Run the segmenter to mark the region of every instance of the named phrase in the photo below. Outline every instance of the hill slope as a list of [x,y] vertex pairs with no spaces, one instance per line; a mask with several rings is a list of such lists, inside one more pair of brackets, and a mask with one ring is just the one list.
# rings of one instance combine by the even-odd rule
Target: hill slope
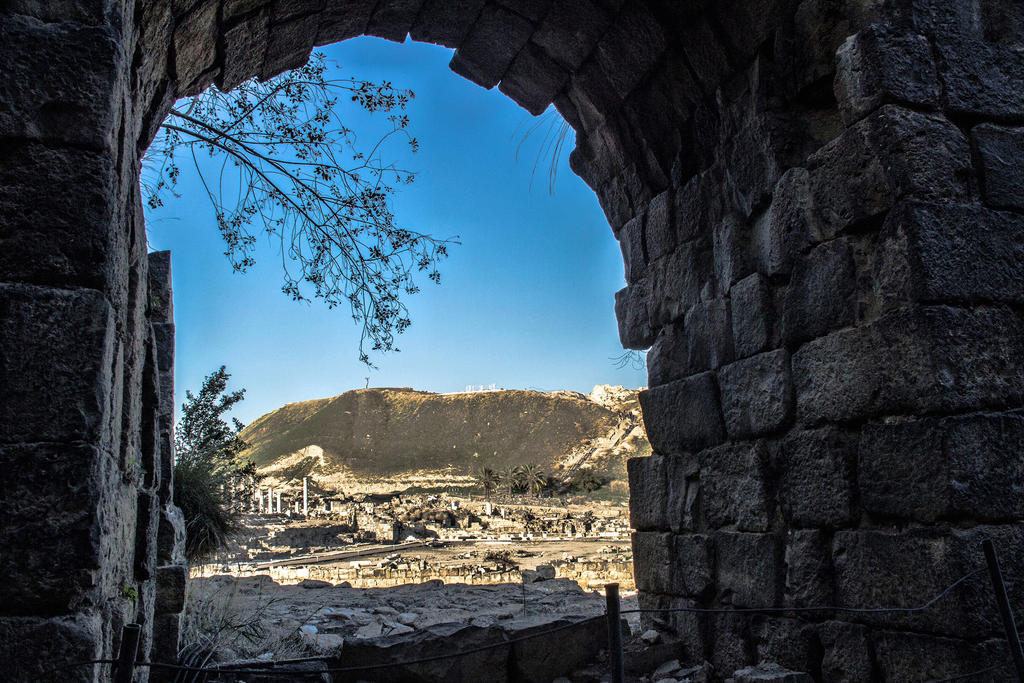
[[385,489],[396,490],[442,478],[453,484],[485,466],[499,471],[510,465],[536,463],[549,472],[612,450],[636,451],[638,412],[635,408],[636,391],[597,387],[592,399],[574,392],[542,392],[510,390],[447,394],[436,394],[408,389],[367,389],[351,391],[332,398],[288,404],[257,419],[240,434],[251,446],[246,456],[252,457],[263,473],[281,483],[312,475],[324,484],[346,488],[376,482]]

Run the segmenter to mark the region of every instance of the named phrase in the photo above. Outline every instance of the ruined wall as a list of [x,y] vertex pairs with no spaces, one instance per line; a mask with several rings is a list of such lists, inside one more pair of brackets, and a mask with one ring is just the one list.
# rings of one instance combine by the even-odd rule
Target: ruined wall
[[[1017,605],[1024,590],[1020,460],[1022,383],[1020,216],[1022,200],[1022,7],[1007,0],[174,0],[10,0],[0,14],[0,256],[0,489],[11,513],[0,530],[0,621],[4,658],[22,664],[13,677],[33,680],[43,662],[111,656],[121,621],[149,617],[159,556],[151,542],[168,494],[164,452],[167,410],[148,397],[165,391],[169,358],[152,320],[138,180],[140,156],[174,98],[303,64],[313,46],[365,34],[457,46],[452,69],[538,113],[552,102],[578,133],[571,167],[593,187],[622,246],[629,284],[614,301],[624,346],[650,349],[650,389],[641,400],[655,456],[631,466],[637,578],[645,604],[758,605],[917,604],[981,561],[976,541],[993,535],[1005,557]],[[936,611],[909,616],[756,618],[732,615],[676,620],[690,657],[708,657],[726,674],[746,661],[773,660],[828,678],[927,678],[989,664],[1002,645],[981,578],[959,587]],[[138,586],[137,604],[122,598],[125,587]],[[177,604],[159,607],[170,627]],[[76,670],[72,677],[90,681],[99,672]]]
[[[1024,107],[1021,5],[995,2],[909,2],[895,8],[878,3],[847,3],[847,15],[812,16],[811,3],[803,3],[751,60],[694,111],[702,127],[688,158],[702,160],[694,175],[674,172],[667,188],[631,211],[619,211],[629,285],[617,298],[623,342],[649,351],[650,390],[640,395],[649,436],[657,456],[630,462],[637,581],[644,606],[860,607],[921,605],[962,575],[985,566],[979,542],[992,537],[1011,574],[1011,601],[1024,608],[1023,457],[1024,340],[1020,304],[1023,300],[1021,130]],[[721,674],[758,661],[773,661],[825,680],[919,680],[946,677],[1008,663],[988,578],[983,572],[959,587],[930,611],[912,614],[796,613],[776,616],[677,614],[674,621],[692,661],[707,657]],[[786,38],[837,56],[808,63],[786,52]],[[762,36],[757,23],[744,25],[738,36]],[[1007,670],[985,674],[994,681],[1011,675]]]

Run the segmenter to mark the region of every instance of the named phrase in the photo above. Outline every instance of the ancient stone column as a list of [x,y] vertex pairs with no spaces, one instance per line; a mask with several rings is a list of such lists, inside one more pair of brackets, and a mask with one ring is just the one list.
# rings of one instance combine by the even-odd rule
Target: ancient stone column
[[281,514],[282,510],[281,491],[279,489],[276,493],[276,513]]
[[303,477],[302,507],[302,513],[304,516],[308,516],[308,498],[307,477]]

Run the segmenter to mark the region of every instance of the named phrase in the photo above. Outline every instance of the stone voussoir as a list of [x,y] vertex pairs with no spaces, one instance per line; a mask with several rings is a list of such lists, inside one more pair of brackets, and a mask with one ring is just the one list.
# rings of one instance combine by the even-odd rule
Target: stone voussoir
[[716,380],[713,373],[707,372],[639,392],[639,397],[649,440],[656,451],[667,454],[699,450],[719,444],[724,440],[725,436]]

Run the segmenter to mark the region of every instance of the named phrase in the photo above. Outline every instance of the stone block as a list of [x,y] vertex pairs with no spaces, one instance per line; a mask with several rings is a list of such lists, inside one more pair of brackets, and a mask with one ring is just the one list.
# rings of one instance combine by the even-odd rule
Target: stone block
[[[4,678],[9,681],[29,682],[55,680],[53,667],[60,663],[88,661],[104,657],[104,627],[100,616],[96,611],[84,612],[75,615],[49,618],[32,616],[26,617],[0,616],[0,659],[4,664]],[[70,668],[62,672],[57,680],[78,683],[90,683],[96,680],[102,680],[99,667],[86,666]]]
[[833,605],[834,582],[831,561],[831,546],[829,537],[820,530],[790,530],[786,535],[784,560],[786,569],[784,592],[784,602],[786,606],[801,607],[817,607]]
[[641,391],[639,396],[648,437],[654,449],[660,453],[669,454],[690,450],[698,450],[720,444],[725,437],[718,395],[718,388],[712,373],[705,373]]
[[738,607],[771,607],[779,604],[781,584],[780,577],[781,562],[778,538],[773,534],[721,532],[716,532],[714,536],[716,553],[717,585],[720,601]]
[[667,493],[666,464],[664,457],[656,454],[646,457],[635,457],[627,460],[627,467],[630,489],[633,493],[629,500],[630,521],[631,527],[639,531],[654,530],[664,530],[668,528],[666,516]]
[[707,524],[712,528],[732,526],[741,531],[765,531],[770,528],[774,507],[768,483],[768,465],[765,449],[760,442],[722,445],[721,447],[701,452],[700,491],[703,516]]
[[[563,675],[592,664],[602,646],[607,643],[607,620],[579,622],[569,631],[578,635],[569,641],[548,637],[526,638],[533,634],[543,633],[552,628],[565,627],[580,619],[571,617],[564,617],[553,622],[545,620],[539,623],[518,625],[514,622],[505,628],[509,638],[518,639],[512,646],[508,659],[509,681],[541,681],[554,676]],[[439,680],[471,679],[475,675],[465,672],[470,675],[444,677]],[[477,669],[476,675],[489,671],[483,676],[490,678],[489,670]]]
[[763,663],[761,666],[777,666],[789,671],[784,674],[776,672],[775,677],[756,677],[744,679],[751,681],[799,681],[810,683],[814,680],[806,672],[815,670],[819,666],[820,656],[820,646],[814,625],[796,619],[762,616],[753,616],[751,620],[751,637],[757,653],[757,661]]
[[748,0],[747,2],[715,3],[708,8],[726,38],[731,50],[743,55],[747,59],[752,58],[782,22],[783,12],[782,3],[778,0]]
[[740,218],[731,213],[715,226],[713,234],[714,273],[718,292],[725,293],[729,291],[730,287],[752,271],[746,254],[746,250],[749,239],[747,232]]
[[540,115],[546,110],[567,82],[570,75],[546,54],[544,50],[532,42],[527,42],[506,71],[499,85],[499,90],[511,98],[533,115]]
[[944,106],[953,112],[977,118],[997,120],[1020,119],[1024,114],[1024,103],[1017,94],[1024,89],[1024,56],[1019,51],[1016,38],[1019,24],[1019,9],[1014,5],[939,2],[935,0],[919,0],[914,3],[913,19],[919,30],[931,34],[943,84]]
[[823,681],[838,683],[842,681],[864,681],[872,679],[873,671],[871,648],[868,629],[860,625],[839,621],[829,621],[818,626],[819,638],[824,651],[821,666],[821,676]]
[[[745,220],[751,218],[754,211],[759,210],[771,201],[773,188],[780,179],[784,166],[803,160],[803,155],[793,155],[792,149],[796,144],[791,131],[774,117],[766,115],[753,116],[748,110],[762,105],[750,101],[753,96],[745,92],[734,96],[740,100],[722,115],[723,140],[713,154],[721,156],[728,170],[723,177],[723,196],[727,209],[735,212]],[[751,79],[758,79],[759,69],[755,66],[752,70]]]
[[125,66],[114,29],[104,26],[87,27],[68,23],[42,23],[24,16],[7,14],[0,19],[0,33],[4,35],[5,48],[0,58],[0,137],[43,141],[52,146],[63,145],[110,153],[117,147],[115,139],[124,92],[121,79]]
[[671,585],[671,572],[674,546],[672,534],[652,531],[636,531],[632,537],[632,547],[634,559],[634,578],[638,590],[652,593],[669,594]]
[[675,533],[697,530],[700,520],[699,497],[699,464],[693,456],[667,456],[666,461],[667,491],[666,516],[669,527]]
[[477,20],[459,46],[450,64],[452,70],[471,81],[489,89],[499,82],[512,61],[526,43],[535,28],[533,24],[508,9],[487,3],[481,11]]
[[548,54],[564,68],[571,72],[576,70],[592,52],[599,38],[604,34],[609,22],[609,17],[601,7],[590,0],[562,0],[553,4],[531,39],[546,50]]
[[[833,537],[833,562],[836,572],[837,604],[852,607],[916,607],[924,604],[969,573],[985,567],[980,541],[990,537],[1000,557],[1015,557],[1024,550],[1024,529],[1018,524],[1001,526],[978,526],[965,530],[940,527],[911,528],[901,532],[867,531],[839,531]],[[959,584],[927,610],[901,613],[859,613],[851,615],[851,619],[878,628],[889,628],[977,640],[1002,635],[1000,617],[992,602],[991,586],[986,572],[980,571]],[[1011,604],[1019,604],[1024,595],[1024,576],[1018,566],[1003,562],[1002,567]]]
[[822,429],[792,432],[782,443],[780,495],[780,502],[785,518],[797,527],[838,527],[849,523],[856,515],[853,486],[857,454],[857,439],[848,434],[831,426]]
[[366,29],[367,34],[400,43],[404,42],[424,3],[424,0],[388,0],[388,2],[380,3],[370,17]]
[[[1003,640],[989,640],[974,644],[964,640],[911,633],[882,631],[871,634],[877,667],[877,674],[885,680],[936,680],[965,678],[962,674],[989,669],[994,664],[1010,660]],[[965,679],[999,681],[1012,679],[1003,676],[1009,671],[987,671],[979,676],[970,676]]]
[[735,358],[745,358],[766,350],[773,340],[775,317],[771,291],[766,279],[759,273],[754,273],[733,285],[729,291],[732,326],[732,335]]
[[424,0],[422,8],[409,30],[409,35],[414,41],[438,44],[451,48],[457,48],[475,21],[486,0],[470,0],[456,5],[447,0]]
[[848,126],[884,104],[901,103],[934,109],[938,104],[939,92],[938,80],[928,41],[924,36],[880,24],[873,24],[847,39],[836,54],[837,70],[834,88],[844,120]]
[[173,292],[171,270],[171,256],[170,251],[149,252],[148,259],[148,302],[147,315],[152,323],[173,323]]
[[790,283],[785,295],[783,314],[783,335],[787,343],[792,345],[824,335],[829,331],[853,323],[856,315],[856,297],[857,283],[856,266],[851,245],[845,239],[837,239],[817,246],[805,257],[796,263]]
[[[625,651],[627,674],[649,672],[666,661],[666,657],[689,662],[703,660],[705,648],[704,625],[705,619],[703,614],[677,611],[661,613],[642,613],[640,622],[642,631],[653,629],[660,633],[671,632],[679,640],[665,640],[653,646],[645,646],[643,650],[638,652],[630,650]],[[640,593],[638,597],[639,608],[645,610],[673,610],[681,608],[694,608],[699,606],[694,600],[658,594]]]
[[153,640],[152,653],[153,661],[164,663],[177,663],[179,650],[181,646],[182,624],[182,612],[173,614],[161,614],[155,616],[153,624]]
[[541,22],[545,17],[549,11],[552,4],[552,0],[493,0],[498,4],[503,6],[513,11],[536,24]]
[[634,3],[625,4],[598,43],[595,53],[598,65],[602,68],[609,82],[620,98],[625,98],[656,62],[666,47],[666,37],[661,25],[646,6]]
[[674,381],[686,377],[689,373],[687,341],[685,332],[682,322],[675,322],[664,325],[647,353],[646,359],[649,386],[656,386]]
[[645,242],[649,259],[654,260],[672,253],[676,246],[675,220],[673,215],[674,201],[671,191],[665,191],[655,196],[651,201],[646,212],[645,233]]
[[678,239],[682,242],[709,235],[722,216],[722,201],[719,195],[719,184],[708,170],[697,174],[676,190],[674,215]]
[[696,597],[704,596],[714,587],[713,544],[710,536],[697,534],[674,535],[669,574],[668,593],[679,596]]
[[735,671],[728,680],[738,683],[761,683],[765,682],[782,683],[810,683],[814,680],[808,673],[792,671],[774,662],[760,663],[755,666],[751,666]]
[[755,219],[750,236],[750,249],[754,267],[761,273],[772,276],[790,273],[795,259],[813,243],[821,240],[821,233],[810,189],[808,170],[801,168],[793,168],[785,172],[779,179],[774,189],[771,203],[765,211]]
[[858,471],[861,501],[866,511],[878,516],[932,522],[938,519],[967,517],[989,521],[1010,521],[1024,518],[1024,463],[1020,456],[1024,449],[1024,418],[1017,415],[978,415],[959,418],[931,418],[896,424],[868,424],[863,427],[860,442]]
[[[175,352],[175,325],[159,323],[152,326],[156,356],[155,357],[157,370],[161,373],[173,373]],[[173,385],[170,395],[173,396]]]
[[707,651],[708,657],[716,672],[733,672],[753,663],[748,642],[748,631],[749,615],[741,614],[715,613],[708,616],[708,646]]
[[[679,245],[673,252],[651,263],[647,269],[652,286],[650,305],[650,314],[653,324],[664,325],[681,319],[700,302],[700,292],[710,274],[711,253],[709,245],[702,241],[695,241]],[[701,367],[692,371],[698,371],[707,368]]]
[[714,30],[706,17],[698,17],[688,23],[678,38],[689,64],[705,92],[714,92],[724,79],[732,70],[727,50],[716,35]]
[[628,283],[634,283],[640,280],[647,274],[647,254],[644,242],[644,216],[640,214],[627,221],[615,235],[618,241],[623,258],[625,269],[625,278]]
[[[316,34],[315,45],[326,45],[363,35],[366,31],[371,14],[378,4],[378,0],[347,0],[343,3],[328,2],[323,9],[318,13],[320,18]],[[473,21],[472,12],[467,11],[466,21]],[[424,38],[428,42],[440,42],[435,40]],[[478,0],[482,6],[484,0]],[[432,3],[428,2],[427,7]]]
[[972,141],[978,153],[982,194],[986,203],[992,207],[1019,210],[1024,209],[1024,175],[1021,170],[1024,166],[1024,128],[999,126],[991,124],[982,124],[973,128],[971,132]]
[[648,348],[654,341],[656,332],[652,327],[648,312],[647,299],[647,283],[643,281],[628,286],[615,293],[615,313],[618,324],[620,342],[625,349],[642,350]]
[[793,394],[789,353],[784,348],[747,358],[722,367],[718,374],[723,412],[727,432],[732,439],[742,439],[764,435],[777,431],[788,424],[793,415]]
[[185,542],[185,523],[182,511],[172,503],[166,503],[160,513],[157,534],[157,564],[161,565],[172,564],[185,564],[184,554]]
[[[0,281],[17,281],[51,285],[63,288],[90,287],[111,294],[112,300],[118,301],[128,262],[126,236],[120,229],[120,203],[113,160],[109,154],[76,149],[57,148],[30,142],[8,141],[0,153],[0,213],[4,218],[0,231]],[[54,187],[71,188],[65,192],[53,192]]]
[[1024,248],[1019,236],[1024,232],[1024,218],[1015,213],[992,211],[976,206],[907,202],[890,211],[880,234],[875,269],[875,292],[883,309],[894,308],[913,302],[956,302],[971,304],[981,301],[995,301],[1019,304],[1024,302]]
[[174,32],[174,48],[175,70],[179,96],[192,96],[200,94],[213,82],[219,71],[216,65],[217,53],[217,43],[220,38],[218,20],[219,3],[204,3],[196,6],[179,20]]
[[270,17],[269,10],[265,9],[242,19],[235,25],[223,32],[224,65],[216,81],[219,90],[226,92],[260,73],[267,45]]
[[836,332],[808,343],[793,355],[792,365],[799,421],[810,424],[824,420],[839,421],[895,414],[973,410],[1018,405],[1024,396],[1024,375],[1018,366],[1024,354],[1024,342],[1019,333],[1022,322],[1018,314],[1002,307],[978,307],[968,310],[939,306],[921,306],[891,313],[866,326]]
[[[18,505],[5,513],[5,522],[0,528],[0,545],[6,550],[0,557],[0,612],[10,615],[44,615],[61,614],[95,597],[97,573],[103,563],[114,564],[105,556],[107,539],[101,537],[98,518],[103,497],[114,495],[121,477],[113,458],[90,445],[43,443],[0,446],[0,492],[5,500],[20,501]],[[112,538],[116,536],[116,529],[107,529]],[[130,523],[134,527],[133,511]]]
[[688,365],[691,372],[698,372],[717,368],[731,361],[733,357],[732,328],[729,312],[729,302],[724,299],[714,299],[696,304],[686,312],[684,323],[687,339]]
[[317,13],[281,19],[273,14],[264,61],[260,73],[261,80],[265,80],[289,70],[304,66],[308,61],[313,47],[320,35],[321,16]]
[[101,293],[91,290],[61,290],[23,285],[0,285],[0,317],[5,323],[0,329],[0,392],[5,398],[0,404],[0,442],[60,442],[87,441],[98,445],[111,443],[112,367],[114,360],[115,330],[113,309]]
[[941,116],[917,112],[887,104],[847,130],[808,159],[810,187],[826,238],[875,218],[888,210],[901,198],[914,198],[923,200],[962,201],[968,197],[971,165],[969,145],[962,132]]
[[172,565],[164,565],[157,568],[156,573],[156,593],[155,614],[175,614],[183,611],[188,577],[188,567],[182,563]]
[[161,511],[157,494],[146,491],[139,491],[137,498],[134,569],[136,580],[146,581],[154,576],[157,565],[157,551],[158,531]]

